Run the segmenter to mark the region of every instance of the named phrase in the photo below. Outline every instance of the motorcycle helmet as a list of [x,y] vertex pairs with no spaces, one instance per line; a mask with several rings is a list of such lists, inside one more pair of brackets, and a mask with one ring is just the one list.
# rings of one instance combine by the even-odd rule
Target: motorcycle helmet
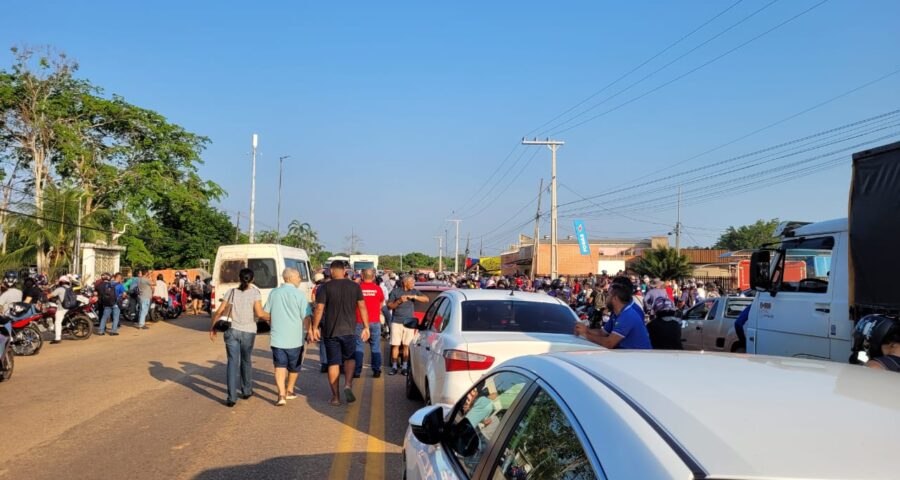
[[895,328],[900,329],[900,321],[892,318],[879,315],[867,315],[858,321],[854,329],[852,352],[857,353],[864,350],[870,359],[883,356],[882,347],[884,338]]
[[18,276],[15,272],[9,271],[4,274],[3,283],[6,287],[11,288],[15,286],[18,282]]

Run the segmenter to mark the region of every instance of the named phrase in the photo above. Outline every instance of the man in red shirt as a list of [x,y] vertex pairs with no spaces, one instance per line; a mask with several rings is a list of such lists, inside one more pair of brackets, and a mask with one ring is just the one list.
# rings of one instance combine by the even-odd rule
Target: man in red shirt
[[[383,290],[374,282],[376,273],[374,269],[365,269],[363,273],[360,285],[369,319],[370,336],[367,342],[370,346],[371,358],[371,366],[374,378],[380,378],[382,366],[381,339],[381,322],[377,320],[381,314],[381,309],[385,301]],[[358,379],[361,375],[364,355],[364,341],[359,337],[364,326],[359,311],[357,311],[357,344],[355,354],[356,365],[353,377]]]

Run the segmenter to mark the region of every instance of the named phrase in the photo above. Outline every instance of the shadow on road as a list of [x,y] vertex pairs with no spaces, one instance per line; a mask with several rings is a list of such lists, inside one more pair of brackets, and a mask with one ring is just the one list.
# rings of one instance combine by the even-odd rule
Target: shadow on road
[[[189,362],[179,362],[180,368],[176,368],[164,365],[158,361],[150,361],[148,370],[150,375],[159,381],[176,383],[185,387],[204,397],[223,404],[227,395],[226,378],[226,364],[219,361],[209,361],[209,367]],[[263,391],[271,395],[278,395],[275,390],[265,385],[274,385],[274,376],[254,368],[254,392]]]
[[209,332],[211,324],[211,319],[208,315],[204,314],[203,315],[191,316],[185,315],[173,320],[164,320],[165,323],[182,328],[204,332]]
[[[285,480],[319,478],[326,478],[335,455],[325,454],[303,455],[276,457],[254,464],[237,465],[206,470],[194,476],[192,480],[235,480],[252,479]],[[403,473],[385,471],[385,478],[399,478]],[[366,452],[354,452],[347,454],[365,457]],[[363,478],[363,475],[354,476],[349,478]]]

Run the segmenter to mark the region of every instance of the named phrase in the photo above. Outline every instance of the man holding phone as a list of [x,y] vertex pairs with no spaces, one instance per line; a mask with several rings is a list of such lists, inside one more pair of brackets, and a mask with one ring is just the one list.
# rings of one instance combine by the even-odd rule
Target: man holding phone
[[389,375],[396,375],[398,371],[398,361],[402,351],[403,364],[400,371],[401,375],[408,375],[409,345],[417,333],[418,321],[414,315],[414,302],[428,302],[428,297],[414,288],[415,280],[413,276],[407,275],[401,279],[401,283],[390,293],[388,307],[393,311],[390,336],[392,365]]

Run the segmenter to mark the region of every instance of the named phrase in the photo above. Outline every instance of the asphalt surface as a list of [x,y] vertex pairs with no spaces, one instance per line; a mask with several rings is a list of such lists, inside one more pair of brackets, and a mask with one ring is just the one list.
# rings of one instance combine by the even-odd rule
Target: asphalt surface
[[225,350],[221,334],[214,344],[208,338],[209,317],[186,317],[168,322],[160,322],[143,331],[124,324],[117,337],[95,335],[84,341],[68,340],[54,346],[46,342],[37,356],[17,357],[13,378],[0,384],[0,426],[4,456],[0,466],[0,479],[188,479],[401,478],[401,444],[409,415],[422,405],[405,399],[403,375],[373,379],[367,364],[362,377],[354,382],[357,403],[338,407],[328,405],[330,395],[325,374],[320,373],[316,346],[308,347],[297,389],[299,398],[277,408],[268,335],[257,335],[253,358],[255,395],[231,408],[225,406]]

